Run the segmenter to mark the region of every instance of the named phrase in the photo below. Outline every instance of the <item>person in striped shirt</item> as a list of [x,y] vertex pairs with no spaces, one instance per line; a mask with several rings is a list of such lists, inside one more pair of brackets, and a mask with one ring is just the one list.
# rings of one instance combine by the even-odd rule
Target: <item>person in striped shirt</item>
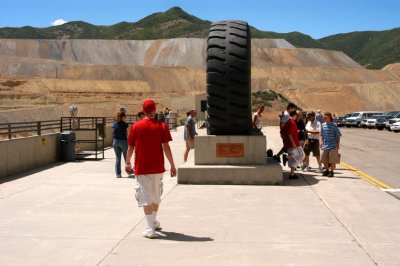
[[324,122],[322,125],[321,129],[320,146],[323,151],[321,159],[324,165],[325,170],[322,175],[324,176],[333,177],[337,159],[340,141],[341,133],[337,125],[333,121],[332,114],[329,112],[325,112],[323,116]]

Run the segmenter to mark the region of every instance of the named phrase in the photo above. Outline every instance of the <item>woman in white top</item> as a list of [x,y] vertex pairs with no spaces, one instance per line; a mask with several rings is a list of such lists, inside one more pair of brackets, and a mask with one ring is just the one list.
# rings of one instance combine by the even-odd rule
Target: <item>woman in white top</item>
[[262,130],[262,121],[261,117],[263,112],[265,108],[264,105],[259,105],[257,110],[253,115],[252,121],[253,129],[253,134],[256,135],[262,135],[261,128]]

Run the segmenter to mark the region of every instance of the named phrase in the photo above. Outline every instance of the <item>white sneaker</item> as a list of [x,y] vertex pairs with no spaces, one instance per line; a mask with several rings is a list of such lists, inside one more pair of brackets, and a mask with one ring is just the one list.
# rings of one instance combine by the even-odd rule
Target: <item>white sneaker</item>
[[161,227],[161,226],[160,222],[156,220],[154,223],[154,227],[153,225],[154,229],[155,230],[162,228]]
[[143,237],[152,239],[157,237],[157,235],[154,230],[155,229],[150,228],[146,228],[142,233],[142,235]]
[[306,165],[303,169],[303,172],[309,172],[310,170],[310,166]]
[[325,170],[321,167],[318,167],[320,168],[316,170],[316,173],[323,173],[324,171]]
[[122,178],[122,176],[121,175],[117,175],[116,178]]

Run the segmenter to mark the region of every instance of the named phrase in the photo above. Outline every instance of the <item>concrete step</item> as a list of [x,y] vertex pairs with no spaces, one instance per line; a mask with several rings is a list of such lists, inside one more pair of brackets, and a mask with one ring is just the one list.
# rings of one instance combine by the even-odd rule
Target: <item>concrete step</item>
[[242,185],[283,185],[283,174],[281,165],[273,160],[268,158],[266,164],[262,165],[195,165],[193,161],[189,161],[178,167],[178,184],[197,184]]

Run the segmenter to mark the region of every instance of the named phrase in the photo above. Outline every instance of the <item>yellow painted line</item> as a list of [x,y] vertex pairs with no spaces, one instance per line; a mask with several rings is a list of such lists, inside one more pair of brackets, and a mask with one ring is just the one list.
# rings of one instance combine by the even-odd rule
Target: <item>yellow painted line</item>
[[341,161],[340,165],[356,173],[363,179],[369,183],[379,188],[384,189],[394,189],[388,185],[369,175],[357,169],[346,163],[342,162]]

